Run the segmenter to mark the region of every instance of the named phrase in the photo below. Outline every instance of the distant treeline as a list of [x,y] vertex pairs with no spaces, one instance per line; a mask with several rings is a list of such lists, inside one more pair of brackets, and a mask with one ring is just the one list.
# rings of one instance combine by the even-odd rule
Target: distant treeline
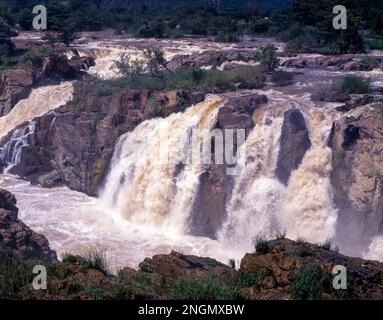
[[[175,38],[192,35],[214,37],[219,41],[235,42],[242,36],[258,34],[274,36],[288,43],[287,49],[293,52],[307,51],[329,53],[359,52],[365,50],[367,42],[377,46],[383,34],[383,0],[253,0],[200,0],[196,1],[168,0],[148,0],[144,1],[122,0],[0,0],[0,38],[12,33],[12,30],[30,30],[32,26],[32,8],[34,4],[45,4],[48,10],[48,29],[67,33],[98,30],[109,28],[115,29],[117,34],[126,33],[142,37]],[[341,4],[348,8],[348,30],[334,30],[332,26],[333,15],[332,7]]]

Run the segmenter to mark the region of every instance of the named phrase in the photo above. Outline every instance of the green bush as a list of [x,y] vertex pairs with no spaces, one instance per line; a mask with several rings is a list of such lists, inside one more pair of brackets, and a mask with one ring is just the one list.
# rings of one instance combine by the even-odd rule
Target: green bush
[[368,48],[368,49],[373,50],[383,50],[383,39],[366,39],[365,41]]
[[110,274],[110,273],[106,257],[106,253],[105,250],[101,250],[94,248],[87,250],[83,256],[82,257],[84,260],[84,267],[98,270],[102,272],[106,275]]
[[32,274],[28,269],[24,263],[20,260],[14,257],[10,251],[6,250],[0,250],[0,299],[18,299],[27,297],[30,289],[28,284]]
[[46,48],[41,48],[43,49],[31,50],[28,51],[24,54],[23,59],[25,63],[30,65],[33,69],[40,69],[42,66],[44,59],[50,55],[51,51],[50,49]]
[[194,89],[194,88],[211,91],[216,91],[235,90],[235,84],[239,83],[241,88],[253,89],[261,87],[264,83],[264,76],[260,67],[254,66],[241,66],[233,71],[206,70],[195,68],[180,70],[170,73],[166,73],[163,78],[147,75],[149,74],[133,74],[129,77],[120,78],[100,81],[99,79],[96,83],[98,97],[108,96],[112,96],[119,93],[126,88],[139,90],[143,89],[154,90]]
[[372,68],[372,69],[377,68],[380,64],[380,60],[374,57],[366,56],[368,57],[365,57],[360,61],[364,64]]
[[241,299],[241,295],[238,289],[232,286],[228,286],[219,280],[211,277],[202,279],[198,279],[191,277],[187,278],[181,278],[176,281],[173,289],[171,293],[171,298],[177,300],[236,300]]
[[240,272],[239,275],[236,285],[240,288],[259,287],[261,284],[267,273],[268,272],[264,269],[260,269],[255,272]]
[[267,240],[264,234],[261,233],[257,235],[254,240],[254,245],[256,254],[264,254],[268,253],[269,249],[269,245]]
[[319,268],[309,267],[305,266],[298,273],[292,284],[291,289],[292,294],[295,299],[304,300],[317,300],[321,299],[322,295],[326,290],[329,285],[329,275],[323,271]]
[[257,53],[256,52],[255,59],[259,61],[263,70],[267,72],[271,72],[272,71],[277,67],[279,63],[279,58],[278,60],[277,55],[276,48],[272,45],[268,45],[264,47]]
[[319,247],[327,250],[330,250],[332,245],[331,241],[328,239],[324,242],[319,244]]
[[352,75],[347,75],[338,85],[338,90],[344,93],[353,94],[364,94],[370,92],[370,79],[365,79],[362,77],[360,77]]

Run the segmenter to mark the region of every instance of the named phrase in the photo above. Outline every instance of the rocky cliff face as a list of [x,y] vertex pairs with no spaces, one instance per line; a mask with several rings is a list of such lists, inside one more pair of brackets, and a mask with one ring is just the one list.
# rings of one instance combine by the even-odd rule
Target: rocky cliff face
[[[327,248],[302,242],[296,242],[285,238],[262,243],[262,248],[259,252],[246,254],[241,262],[238,270],[210,258],[183,254],[176,252],[158,255],[145,259],[139,266],[138,270],[126,267],[119,271],[118,275],[111,275],[104,264],[95,264],[85,257],[67,255],[62,262],[51,265],[47,291],[42,292],[30,291],[28,298],[35,298],[37,294],[39,299],[124,300],[134,299],[155,300],[161,299],[228,300],[248,299],[252,300],[333,299],[383,299],[383,265],[375,261],[347,257]],[[346,267],[346,281],[347,289],[333,289],[334,267],[340,265]],[[13,295],[18,298],[24,298],[30,284],[20,282],[20,286]]]
[[65,185],[75,190],[84,192],[90,195],[97,195],[97,189],[107,170],[117,138],[122,134],[133,129],[141,122],[152,117],[170,114],[203,99],[204,95],[180,90],[168,92],[153,92],[146,90],[132,90],[126,89],[117,94],[111,95],[100,94],[94,83],[80,82],[76,86],[73,101],[49,113],[35,119],[35,131],[29,137],[28,146],[23,147],[19,164],[12,168],[11,172],[38,183],[45,187],[50,187],[58,185]]
[[306,125],[305,120],[301,112],[297,109],[290,109],[285,112],[280,141],[280,148],[277,162],[276,175],[281,182],[286,185],[292,171],[298,168],[307,150],[311,147],[311,143]]
[[29,94],[31,90],[34,80],[33,75],[31,70],[16,69],[18,70],[10,70],[0,73],[0,116],[3,116],[9,113],[9,112],[19,100],[26,98]]
[[[207,167],[200,177],[199,187],[194,207],[190,219],[191,233],[200,236],[206,236],[214,238],[222,223],[226,216],[226,202],[230,199],[233,185],[233,176],[227,173],[228,165],[224,158],[224,164],[215,164],[213,158],[212,164]],[[267,103],[268,99],[265,95],[251,94],[245,94],[239,96],[227,97],[228,100],[224,106],[219,109],[215,129],[221,129],[223,133],[227,129],[234,129],[232,130],[243,129],[248,134],[254,126],[252,116],[256,108],[263,103]],[[234,150],[238,149],[236,134],[234,134]],[[226,152],[224,147],[224,153]]]
[[18,218],[18,209],[16,206],[16,198],[10,192],[0,189],[0,248],[5,248],[12,251],[12,254],[23,259],[41,259],[50,262],[57,262],[57,257],[55,252],[49,248],[48,240],[42,235],[35,233]]
[[9,113],[10,111],[19,101],[28,97],[32,89],[41,85],[59,83],[64,80],[72,80],[77,79],[85,74],[85,70],[95,64],[94,58],[90,57],[81,57],[75,56],[69,59],[63,54],[58,52],[54,52],[44,60],[43,64],[40,69],[31,70],[31,68],[27,67],[23,69],[12,69],[0,72],[0,116],[3,116]]
[[352,246],[362,246],[367,244],[370,236],[383,232],[383,160],[382,156],[383,146],[383,135],[382,131],[383,115],[383,104],[374,104],[366,107],[360,107],[347,114],[333,124],[331,135],[329,143],[333,151],[333,169],[331,180],[334,190],[334,200],[339,209],[338,220],[339,237]]

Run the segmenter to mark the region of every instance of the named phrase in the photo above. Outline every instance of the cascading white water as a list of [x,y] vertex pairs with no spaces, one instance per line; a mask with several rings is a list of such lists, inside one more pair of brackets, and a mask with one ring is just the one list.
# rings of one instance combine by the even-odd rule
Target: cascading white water
[[[327,140],[333,119],[331,109],[316,110],[308,96],[287,96],[275,90],[270,90],[266,95],[270,97],[267,107],[258,111],[254,116],[257,123],[245,143],[247,162],[245,169],[236,179],[232,197],[228,206],[228,217],[218,237],[220,247],[230,252],[233,258],[241,258],[244,252],[252,250],[252,243],[255,237],[261,234],[267,238],[273,238],[277,232],[286,232],[288,237],[292,238],[303,237],[308,241],[315,242],[321,242],[334,236],[336,220],[336,211],[333,206],[332,201],[330,180],[331,166],[331,149],[327,147]],[[283,110],[289,109],[291,105],[300,109],[305,116],[312,144],[297,170],[293,171],[286,187],[278,181],[275,175],[275,171],[279,148],[279,138],[281,130]]]
[[5,165],[8,170],[20,162],[21,156],[21,152],[23,147],[28,145],[28,137],[34,132],[35,128],[35,122],[31,121],[28,125],[22,128],[14,130],[10,138],[4,146],[0,150],[0,158],[2,161],[3,165]]
[[73,87],[72,82],[64,82],[58,85],[46,86],[33,89],[28,98],[19,101],[8,114],[0,118],[0,138],[6,135],[11,130],[24,123],[25,122],[30,121],[34,118],[40,116],[65,104],[73,98]]
[[222,247],[226,247],[231,253],[233,257],[237,258],[246,251],[251,251],[252,239],[256,234],[261,232],[268,236],[274,233],[277,228],[275,215],[281,192],[282,186],[274,176],[274,172],[276,164],[279,147],[279,140],[282,118],[277,118],[271,119],[266,114],[262,120],[253,130],[242,147],[246,149],[246,166],[236,179],[233,191],[233,195],[228,205],[228,217],[218,237]]
[[186,227],[186,221],[191,210],[199,180],[199,176],[203,169],[201,161],[191,161],[178,173],[177,164],[181,164],[184,156],[184,151],[188,143],[188,135],[192,132],[197,135],[195,138],[200,141],[210,139],[210,133],[215,123],[218,109],[224,104],[224,99],[217,96],[210,96],[203,102],[191,107],[182,113],[177,113],[165,118],[158,118],[146,121],[141,124],[133,131],[122,136],[117,143],[111,163],[110,170],[101,198],[106,207],[113,207],[122,215],[137,224],[147,224],[165,226],[170,230],[183,234]]

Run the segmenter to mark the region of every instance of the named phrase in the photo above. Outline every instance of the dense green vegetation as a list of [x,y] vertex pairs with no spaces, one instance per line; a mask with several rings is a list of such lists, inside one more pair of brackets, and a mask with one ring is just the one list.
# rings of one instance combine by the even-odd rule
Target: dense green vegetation
[[[261,0],[247,1],[189,1],[185,0],[151,1],[140,2],[129,0],[122,1],[104,0],[52,0],[45,1],[48,11],[48,29],[61,32],[61,41],[68,43],[75,38],[75,33],[79,31],[113,28],[117,34],[126,33],[142,37],[173,38],[191,35],[216,37],[216,40],[234,42],[243,34],[262,34],[276,36],[280,39],[288,42],[287,51],[294,52],[353,53],[369,48],[373,49],[382,47],[383,25],[383,2],[374,0],[279,0],[265,1]],[[10,48],[4,45],[4,26],[27,30],[31,29],[33,16],[31,12],[32,6],[40,1],[30,0],[0,0],[0,56],[9,53]],[[333,30],[332,23],[334,16],[332,10],[335,5],[345,5],[348,11],[348,30]],[[362,29],[368,40],[362,41]]]
[[260,67],[244,66],[232,71],[206,70],[194,68],[165,73],[161,77],[148,74],[139,74],[135,73],[125,77],[101,81],[96,79],[97,92],[99,96],[110,96],[122,91],[125,88],[138,89],[161,90],[186,89],[196,89],[207,90],[211,92],[220,92],[228,90],[235,90],[237,83],[240,88],[252,89],[262,87],[264,80],[264,76]]
[[318,268],[308,266],[303,268],[298,272],[297,276],[292,285],[291,291],[294,298],[300,300],[318,300],[322,298],[322,294],[329,290],[331,287],[331,279],[327,273],[322,270]]
[[369,93],[370,89],[370,79],[364,79],[366,78],[351,75],[347,75],[349,76],[344,77],[340,82],[335,85],[334,89],[337,91],[350,94],[364,94]]

